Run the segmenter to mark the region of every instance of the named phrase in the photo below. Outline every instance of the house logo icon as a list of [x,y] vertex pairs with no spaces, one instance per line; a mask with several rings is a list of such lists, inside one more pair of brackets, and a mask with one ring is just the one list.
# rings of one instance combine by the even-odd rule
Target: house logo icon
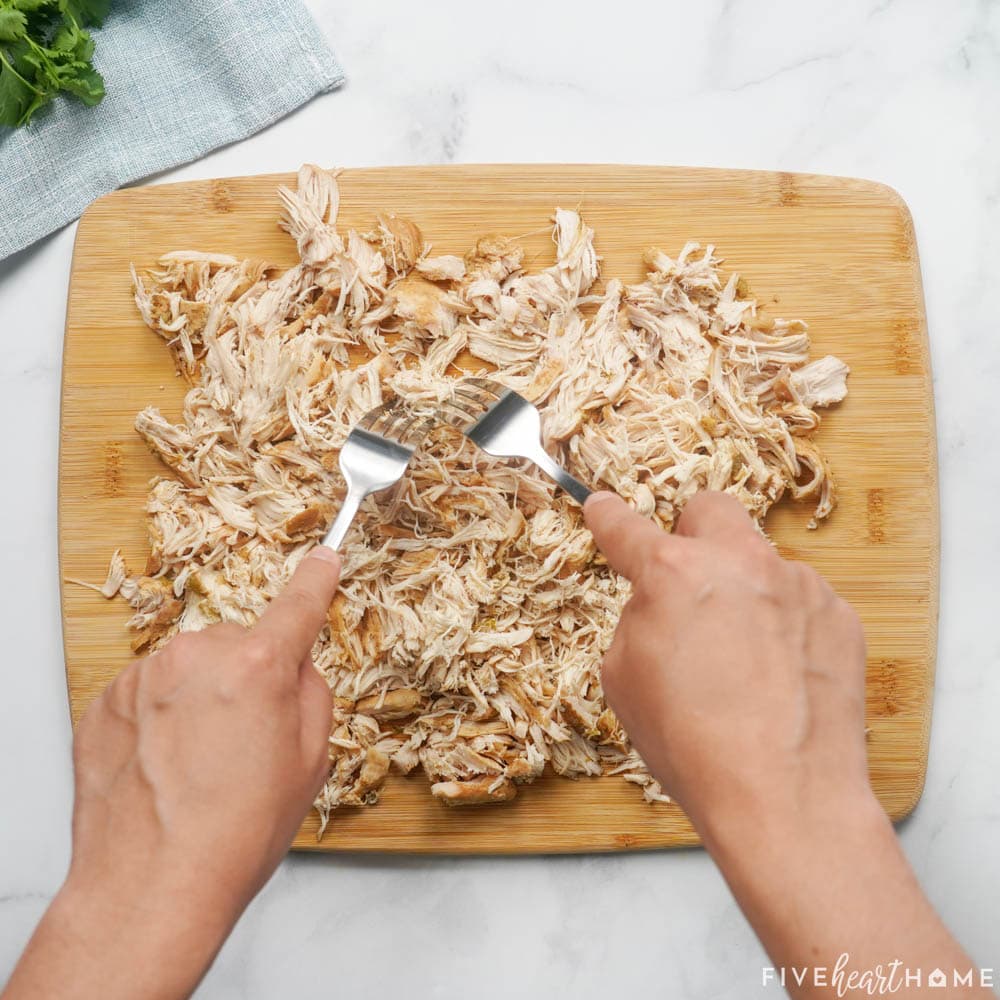
[[945,974],[941,969],[936,969],[930,973],[927,980],[928,987],[935,988],[942,988],[947,986],[947,979]]

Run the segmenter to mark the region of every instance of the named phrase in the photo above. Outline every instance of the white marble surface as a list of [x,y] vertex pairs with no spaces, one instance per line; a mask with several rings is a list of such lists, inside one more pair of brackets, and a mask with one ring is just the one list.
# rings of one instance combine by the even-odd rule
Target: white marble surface
[[[923,802],[899,835],[931,897],[979,963],[1000,968],[1000,665],[995,578],[1000,552],[993,511],[1000,480],[994,403],[1000,379],[994,284],[1000,263],[1000,139],[996,130],[1000,72],[1000,4],[992,0],[802,0],[578,3],[511,0],[505,3],[310,0],[348,72],[349,83],[258,136],[160,178],[169,180],[292,169],[304,160],[347,165],[496,161],[611,161],[782,169],[864,176],[892,184],[903,194],[915,216],[928,306],[939,424],[943,519],[942,596],[938,681],[929,773]],[[289,858],[247,913],[198,994],[207,998],[299,996],[403,997],[745,997],[758,991],[763,954],[707,857],[698,851],[623,857],[438,860],[308,857]],[[66,869],[71,785],[57,586],[55,522],[59,379],[66,282],[74,233],[72,227],[0,266],[0,425],[4,430],[0,499],[2,679],[0,717],[0,980],[7,972]]]

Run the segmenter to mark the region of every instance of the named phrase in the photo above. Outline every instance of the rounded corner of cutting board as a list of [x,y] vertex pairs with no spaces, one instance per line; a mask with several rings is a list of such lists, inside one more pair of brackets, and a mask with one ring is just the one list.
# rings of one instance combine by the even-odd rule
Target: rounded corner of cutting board
[[868,178],[852,178],[859,188],[866,191],[875,199],[882,202],[895,212],[902,216],[912,224],[912,213],[906,200],[899,190],[886,182]]
[[[897,194],[876,182],[806,175],[658,167],[498,165],[483,166],[352,169],[343,171],[341,226],[361,227],[383,209],[411,215],[441,253],[465,251],[474,237],[491,230],[521,236],[539,260],[552,253],[546,226],[557,203],[579,207],[595,229],[606,272],[633,280],[641,252],[651,242],[674,252],[690,239],[716,244],[730,268],[745,274],[771,313],[806,318],[817,353],[840,353],[852,367],[848,400],[825,416],[819,439],[838,473],[842,500],[832,519],[816,533],[804,530],[809,512],[782,504],[774,511],[775,537],[789,555],[813,561],[857,604],[870,634],[869,710],[878,716],[875,787],[889,812],[912,812],[923,785],[933,682],[937,593],[937,496],[934,422],[922,292],[909,212]],[[279,228],[276,185],[294,181],[294,173],[131,188],[94,203],[77,231],[67,317],[60,441],[60,574],[101,581],[112,550],[124,540],[127,558],[144,558],[143,501],[155,464],[131,429],[135,413],[147,403],[180,399],[182,387],[173,383],[164,345],[142,325],[131,298],[128,264],[145,266],[170,249],[186,248],[264,256],[280,264],[294,263],[294,244]],[[306,850],[374,850],[461,853],[543,853],[642,849],[696,843],[684,820],[643,802],[635,788],[610,779],[584,783],[560,780],[526,788],[513,807],[481,807],[490,811],[446,810],[415,784],[393,785],[381,804],[359,815],[336,816],[318,843],[314,816],[303,826],[295,847]],[[131,659],[121,613],[95,594],[93,602],[69,594],[62,583],[67,678],[75,719],[105,679]],[[894,436],[882,429],[894,420]]]

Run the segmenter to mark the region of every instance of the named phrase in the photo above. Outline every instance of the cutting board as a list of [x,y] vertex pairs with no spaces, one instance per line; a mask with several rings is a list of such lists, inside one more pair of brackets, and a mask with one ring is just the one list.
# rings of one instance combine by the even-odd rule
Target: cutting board
[[[414,218],[438,253],[462,253],[485,231],[521,238],[530,268],[553,261],[549,219],[555,206],[578,208],[594,229],[605,276],[641,279],[641,252],[654,243],[674,255],[688,239],[716,245],[728,268],[745,276],[770,315],[807,321],[816,356],[834,352],[851,366],[848,399],[824,415],[817,439],[831,461],[840,489],[839,506],[818,531],[807,530],[811,505],[781,502],[766,523],[784,556],[812,563],[861,614],[868,639],[867,712],[871,777],[878,797],[894,820],[909,814],[920,796],[925,773],[932,699],[938,594],[938,519],[934,417],[925,317],[913,224],[905,204],[891,188],[860,180],[794,174],[651,167],[510,165],[345,170],[341,177],[341,226],[368,229],[376,212],[387,209]],[[175,418],[185,391],[162,342],[144,327],[132,302],[128,264],[147,268],[165,251],[193,249],[264,258],[286,266],[296,261],[293,244],[277,227],[276,185],[295,183],[290,174],[205,181],[122,190],[96,201],[80,221],[73,260],[65,341],[60,449],[59,540],[62,576],[102,582],[112,549],[121,546],[130,567],[142,567],[147,551],[143,509],[148,479],[164,471],[133,431],[134,414],[151,402]],[[391,777],[377,807],[339,811],[319,842],[315,815],[306,820],[294,844],[302,849],[504,853],[634,849],[695,843],[697,839],[679,807],[644,804],[637,788],[615,777],[571,780],[547,775],[508,805],[449,810],[430,797],[424,776]],[[126,605],[64,581],[62,602],[68,688],[73,723],[130,658]]]

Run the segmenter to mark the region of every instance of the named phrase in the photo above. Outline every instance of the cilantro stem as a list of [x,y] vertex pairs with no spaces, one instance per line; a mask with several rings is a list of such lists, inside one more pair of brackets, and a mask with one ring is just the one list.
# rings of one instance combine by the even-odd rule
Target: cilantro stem
[[37,95],[41,96],[46,92],[35,87],[19,73],[7,59],[0,48],[0,62],[19,80],[29,89]]

